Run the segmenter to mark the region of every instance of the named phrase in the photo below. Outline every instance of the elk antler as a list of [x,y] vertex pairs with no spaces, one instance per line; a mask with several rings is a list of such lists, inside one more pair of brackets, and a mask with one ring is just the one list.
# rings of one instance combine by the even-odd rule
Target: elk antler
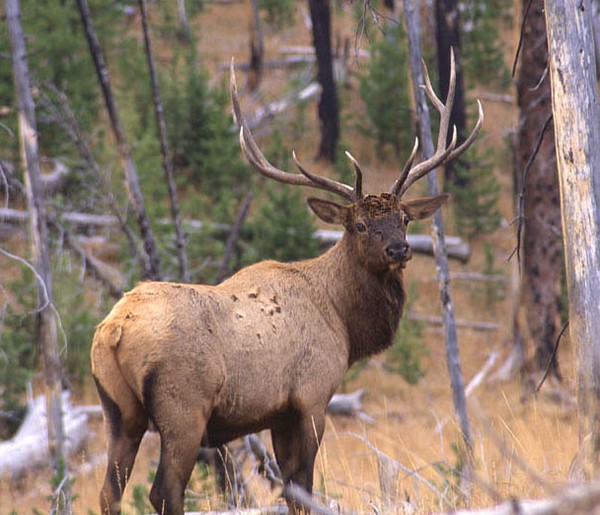
[[293,160],[301,173],[297,174],[286,172],[275,167],[268,161],[260,149],[246,123],[242,113],[238,95],[234,69],[233,58],[230,68],[230,89],[235,121],[240,128],[240,144],[243,152],[250,164],[262,175],[283,183],[311,187],[331,192],[348,200],[354,202],[362,197],[362,177],[359,166],[352,157],[351,159],[355,167],[356,175],[356,183],[354,188],[340,182],[324,177],[315,175],[304,168],[297,159],[295,152],[292,153]]
[[439,99],[433,90],[427,68],[423,61],[425,85],[423,87],[429,99],[440,114],[440,121],[438,135],[437,147],[433,156],[411,168],[416,152],[418,140],[401,175],[394,184],[391,191],[393,195],[402,197],[410,187],[414,183],[434,169],[455,159],[466,150],[472,144],[480,130],[483,122],[484,116],[481,103],[478,99],[478,119],[470,135],[459,147],[455,149],[457,138],[457,131],[454,125],[451,143],[447,147],[447,138],[452,107],[454,99],[456,82],[455,60],[453,50],[451,50],[450,59],[450,77],[448,93],[445,104]]

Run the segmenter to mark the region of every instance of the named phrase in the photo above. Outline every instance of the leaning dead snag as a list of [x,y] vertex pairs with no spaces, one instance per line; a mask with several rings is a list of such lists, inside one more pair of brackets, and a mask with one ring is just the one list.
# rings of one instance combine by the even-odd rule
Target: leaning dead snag
[[[437,147],[434,149],[429,112],[425,94],[440,114],[440,127],[447,131],[450,120],[456,85],[456,72],[453,54],[451,52],[450,77],[447,99],[445,104],[436,96],[432,88],[426,68],[424,68],[424,79],[421,71],[422,55],[420,44],[420,19],[418,10],[411,0],[404,0],[404,8],[408,32],[411,72],[417,107],[417,111],[425,155],[434,157],[449,152],[451,158],[461,154],[467,147],[471,145],[483,122],[483,109],[478,100],[479,114],[475,129],[456,150],[445,150],[446,142],[443,129],[438,132]],[[473,440],[468,415],[466,409],[466,399],[458,349],[456,326],[452,299],[450,295],[448,261],[441,212],[437,212],[433,218],[432,228],[440,294],[444,323],[447,362],[453,391],[453,401],[459,420],[466,450],[463,481],[469,482],[473,469]],[[438,190],[436,173],[434,172],[428,176],[428,194],[435,195]],[[456,127],[453,128],[454,144],[456,141]],[[435,165],[435,167],[445,164],[441,159]]]
[[53,473],[65,486],[61,493],[63,497],[53,496],[52,503],[53,512],[69,513],[71,504],[69,478],[65,450],[65,432],[61,415],[62,411],[62,368],[58,343],[56,313],[53,303],[53,296],[47,215],[39,159],[37,126],[34,102],[30,83],[24,32],[21,23],[20,0],[6,0],[6,14],[12,57],[13,75],[19,112],[19,132],[21,159],[26,172],[25,181],[27,204],[29,215],[30,249],[34,267],[39,281],[37,289],[39,306],[37,311],[36,342],[43,362],[47,416],[47,445]]
[[[409,222],[428,218],[450,198],[447,194],[408,200],[403,193],[436,166],[456,157],[465,147],[455,148],[454,142],[423,162],[414,165],[414,153],[390,191],[376,195],[363,194],[361,166],[348,152],[356,174],[353,187],[309,172],[292,154],[300,173],[290,173],[274,167],[265,157],[244,121],[231,65],[231,96],[243,153],[257,172],[281,183],[317,188],[343,198],[345,204],[309,197],[309,206],[322,221],[344,226],[344,237],[321,257],[287,264],[268,260],[245,268],[217,286],[144,282],[123,297],[97,329],[92,346],[93,373],[106,418],[109,443],[107,472],[100,496],[101,512],[112,514],[120,512],[121,499],[141,440],[151,421],[161,435],[161,458],[149,499],[158,512],[183,514],[183,498],[199,446],[220,446],[240,436],[270,428],[273,446],[281,471],[286,500],[291,514],[301,513],[307,501],[297,498],[298,491],[312,493],[314,460],[324,431],[326,406],[352,364],[392,345],[406,299],[402,273],[413,253],[405,238]],[[446,113],[439,127],[448,130]]]
[[109,75],[91,17],[87,0],[76,0],[88,44],[102,91],[114,136],[116,141],[119,154],[123,162],[127,187],[127,193],[133,209],[143,242],[144,250],[148,257],[147,266],[143,271],[145,277],[151,279],[160,279],[161,275],[159,257],[152,229],[146,211],[137,173],[137,169],[112,90]]

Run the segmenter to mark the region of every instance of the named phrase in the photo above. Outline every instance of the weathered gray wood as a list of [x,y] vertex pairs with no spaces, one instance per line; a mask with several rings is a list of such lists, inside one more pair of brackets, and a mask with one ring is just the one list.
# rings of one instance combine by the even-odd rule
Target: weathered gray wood
[[[90,227],[107,228],[116,226],[119,223],[116,217],[109,215],[97,215],[74,212],[66,212],[60,214],[60,220],[64,222],[85,227]],[[27,223],[29,216],[28,212],[10,208],[0,208],[0,220],[4,223],[9,223],[22,224]]]
[[[73,212],[65,212],[60,214],[60,222],[86,227],[109,228],[117,225],[118,221],[116,217],[109,215],[97,215]],[[456,236],[448,236],[446,239],[448,256],[464,263],[470,259],[471,251],[470,245],[461,238]],[[433,243],[431,235],[413,234],[407,236],[407,241],[415,254],[433,255]],[[217,231],[229,232],[231,228],[228,224],[224,224],[191,220],[184,220],[185,227],[189,232],[199,231],[210,227]],[[9,208],[0,208],[0,222],[11,223],[26,223],[28,219],[27,212]],[[332,245],[340,239],[344,232],[336,230],[317,230],[314,234],[315,239],[324,245]],[[164,220],[160,223],[171,223],[170,220]]]
[[25,185],[29,218],[29,234],[32,260],[42,284],[38,283],[38,322],[36,330],[37,345],[41,352],[44,369],[45,390],[47,409],[47,445],[54,473],[62,475],[65,496],[59,504],[53,498],[53,508],[59,512],[70,513],[70,492],[65,450],[65,434],[61,414],[62,410],[61,387],[61,366],[58,342],[55,309],[52,303],[52,280],[46,210],[43,185],[41,177],[34,101],[32,97],[24,34],[22,29],[19,0],[6,0],[6,13],[12,56],[13,73],[19,113],[19,132],[22,160],[25,171]]
[[571,341],[576,345],[578,389],[579,435],[584,456],[582,473],[584,477],[596,477],[600,471],[600,344],[598,337],[600,329],[600,181],[597,174],[600,169],[600,107],[598,99],[591,21],[591,4],[589,0],[566,2],[562,0],[545,0],[545,8],[550,58],[550,71],[557,157],[560,183],[564,242],[569,309],[569,328]]
[[[464,263],[469,261],[471,254],[471,246],[461,238],[456,236],[447,236],[446,241],[448,257],[452,258]],[[429,255],[434,256],[434,244],[431,236],[423,234],[408,234],[407,241],[414,253]],[[320,229],[315,232],[315,236],[321,243],[329,245],[334,243],[340,239],[343,233],[342,231],[334,230],[324,230]]]
[[[473,471],[473,438],[469,418],[467,412],[463,378],[459,355],[456,326],[453,303],[450,294],[448,260],[441,210],[434,214],[432,225],[432,237],[434,245],[443,315],[447,362],[453,393],[453,402],[460,424],[466,452],[464,457],[463,482],[468,491]],[[404,0],[404,9],[408,35],[410,68],[414,94],[416,98],[417,115],[420,129],[419,135],[424,157],[428,158],[434,154],[434,149],[429,111],[424,90],[421,86],[425,83],[422,70],[422,52],[420,44],[420,18],[418,6],[411,0]],[[428,193],[433,196],[439,194],[437,180],[437,174],[435,170],[428,174]]]
[[545,499],[528,500],[512,499],[496,506],[481,509],[452,511],[452,515],[512,515],[516,514],[525,515],[548,515],[571,514],[585,514],[596,513],[600,504],[600,482],[569,488],[551,498]]
[[[502,328],[502,325],[494,322],[471,321],[463,320],[455,320],[455,324],[457,328],[471,329],[475,331],[486,332],[496,331]],[[418,321],[433,325],[444,325],[444,318],[440,316],[426,315],[411,312],[408,315],[411,320]]]
[[[26,473],[41,467],[47,466],[50,458],[48,448],[47,407],[44,397],[41,395],[31,400],[26,416],[17,433],[10,439],[0,443],[0,478],[17,479]],[[70,401],[70,393],[66,391],[61,393],[62,420],[66,435],[65,446],[65,453],[68,454],[79,450],[91,433],[87,422],[92,418],[102,419],[102,412],[100,406],[73,406]]]

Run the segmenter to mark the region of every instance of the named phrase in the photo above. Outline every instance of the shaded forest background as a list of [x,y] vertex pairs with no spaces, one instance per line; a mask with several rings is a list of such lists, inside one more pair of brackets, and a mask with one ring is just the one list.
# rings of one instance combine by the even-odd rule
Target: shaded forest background
[[[317,227],[304,204],[302,191],[262,182],[241,159],[228,98],[228,65],[232,55],[242,74],[250,58],[252,11],[250,2],[186,2],[188,27],[181,21],[175,3],[155,1],[148,5],[156,62],[185,232],[190,281],[213,283],[244,265],[266,258],[293,260],[317,255],[321,244],[312,236]],[[21,6],[28,47],[51,232],[50,242],[55,303],[61,322],[61,355],[68,385],[79,403],[97,403],[90,385],[89,348],[95,325],[108,312],[117,295],[145,277],[134,251],[112,218],[109,225],[70,222],[69,213],[106,217],[113,203],[134,234],[137,230],[124,185],[122,169],[77,11],[68,2],[25,0]],[[510,73],[520,18],[513,1],[466,3],[461,15],[461,45],[467,119],[475,116],[474,98],[482,98],[487,119],[482,138],[448,177],[444,188],[453,194],[453,205],[444,212],[447,233],[460,235],[472,248],[469,262],[451,261],[461,351],[467,384],[492,358],[496,371],[513,350],[515,320],[521,319],[518,265],[508,259],[517,244],[514,224],[515,184],[512,142],[517,125],[515,85]],[[407,269],[410,302],[395,346],[385,354],[350,371],[344,389],[368,388],[363,409],[377,421],[366,425],[360,420],[331,418],[315,481],[318,489],[356,511],[367,511],[369,499],[382,503],[377,477],[377,461],[362,438],[430,479],[444,495],[427,492],[406,477],[398,478],[397,491],[425,511],[452,506],[460,496],[459,430],[454,422],[441,333],[434,320],[439,314],[434,260],[418,255]],[[290,169],[292,149],[317,172],[348,181],[352,171],[342,152],[349,148],[366,168],[365,191],[379,192],[389,188],[411,148],[414,133],[407,61],[406,36],[401,16],[374,2],[333,2],[332,15],[341,133],[335,163],[313,159],[319,152],[319,130],[315,98],[297,102],[284,113],[266,117],[254,130],[270,158],[281,168]],[[577,446],[571,349],[565,341],[559,355],[564,380],[531,395],[544,369],[535,358],[535,342],[529,341],[518,377],[487,372],[487,381],[473,394],[475,438],[481,452],[477,473],[491,488],[475,486],[474,505],[512,496],[537,496],[548,492],[548,482],[565,481]],[[137,5],[94,0],[89,5],[110,72],[116,99],[139,173],[141,188],[159,251],[162,278],[182,280],[163,169]],[[26,409],[28,388],[39,394],[42,381],[35,338],[36,281],[28,266],[2,255],[2,338],[0,344],[0,427],[3,439],[12,436]],[[265,36],[266,64],[257,90],[244,89],[243,106],[248,113],[284,97],[293,97],[315,80],[315,68],[307,3],[262,1],[260,14]],[[24,210],[25,204],[11,63],[0,59],[0,154],[4,216],[0,229],[1,249],[26,259],[29,253],[23,223],[11,219],[9,209]],[[96,421],[86,446],[73,460],[76,513],[94,509],[102,467],[94,465],[103,448],[102,425]],[[0,488],[0,513],[42,511],[52,487],[33,488],[36,472]],[[149,435],[130,487],[130,511],[142,514],[155,443]],[[213,509],[222,503],[204,467],[194,474],[190,508]],[[435,12],[424,5],[423,47],[436,84]],[[230,261],[225,260],[228,238],[251,191],[252,201]],[[0,46],[8,54],[8,35],[3,27]],[[412,231],[426,233],[429,227],[417,224]],[[102,281],[90,263],[96,264],[105,276]],[[522,457],[531,469],[519,466]]]

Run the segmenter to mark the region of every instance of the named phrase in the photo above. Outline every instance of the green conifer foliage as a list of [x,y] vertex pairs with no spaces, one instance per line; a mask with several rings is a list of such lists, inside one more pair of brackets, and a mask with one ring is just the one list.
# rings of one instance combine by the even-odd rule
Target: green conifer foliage
[[507,88],[511,83],[509,71],[504,60],[504,52],[498,24],[510,21],[509,13],[513,3],[508,0],[493,0],[484,2],[476,1],[467,2],[461,13],[462,19],[462,48],[463,62],[465,69],[465,76],[469,82],[496,86],[502,88]]
[[[312,237],[315,229],[312,216],[309,212],[299,188],[288,185],[279,184],[259,178],[260,189],[265,193],[257,196],[254,204],[258,207],[250,222],[250,247],[246,252],[243,258],[245,263],[267,259],[275,259],[281,261],[291,261],[313,257],[319,253],[317,241]],[[283,144],[281,132],[276,130],[270,137],[271,143],[266,153],[275,165],[285,170],[290,169],[290,161],[288,151]]]
[[228,91],[224,83],[215,88],[209,87],[207,71],[198,64],[193,51],[189,51],[176,62],[171,71],[172,80],[166,80],[165,97],[165,112],[174,164],[186,177],[186,182],[193,184],[206,195],[214,199],[222,198],[224,192],[233,193],[234,198],[240,199],[247,191],[250,175],[247,167],[241,160],[237,136],[233,128]]
[[268,25],[279,30],[294,24],[296,5],[295,0],[259,0],[259,7],[262,12],[263,11],[265,20]]
[[368,120],[364,123],[359,124],[359,128],[367,134],[375,139],[377,152],[381,157],[389,146],[397,158],[401,156],[403,151],[412,146],[411,119],[409,93],[409,86],[407,74],[408,49],[404,30],[400,24],[390,28],[389,33],[379,38],[373,45],[371,49],[371,57],[367,71],[360,79],[359,93],[365,105]]
[[[36,88],[43,88],[47,82],[66,93],[82,127],[88,131],[96,121],[100,104],[100,91],[81,24],[79,13],[72,3],[59,0],[21,0],[22,23],[28,42],[28,62],[32,83]],[[65,137],[54,114],[44,110],[42,104],[38,101],[37,118],[40,150],[43,155],[73,154],[74,150],[68,146],[70,140]],[[117,27],[126,21],[113,0],[90,0],[89,3],[102,44],[110,50]],[[3,58],[0,62],[0,106],[15,106],[11,64],[10,60]],[[17,125],[16,110],[2,120],[15,134]],[[5,22],[0,30],[0,48],[9,48],[7,28]],[[8,143],[16,145],[15,138],[1,138]],[[34,91],[35,98],[39,101],[39,95]]]
[[491,152],[479,152],[476,147],[471,147],[464,156],[464,160],[459,160],[454,163],[459,177],[463,175],[468,181],[466,187],[457,187],[449,184],[448,188],[453,197],[456,229],[461,234],[471,239],[477,235],[492,232],[499,227],[501,217],[497,205],[500,192],[500,186],[493,172],[493,163]]

